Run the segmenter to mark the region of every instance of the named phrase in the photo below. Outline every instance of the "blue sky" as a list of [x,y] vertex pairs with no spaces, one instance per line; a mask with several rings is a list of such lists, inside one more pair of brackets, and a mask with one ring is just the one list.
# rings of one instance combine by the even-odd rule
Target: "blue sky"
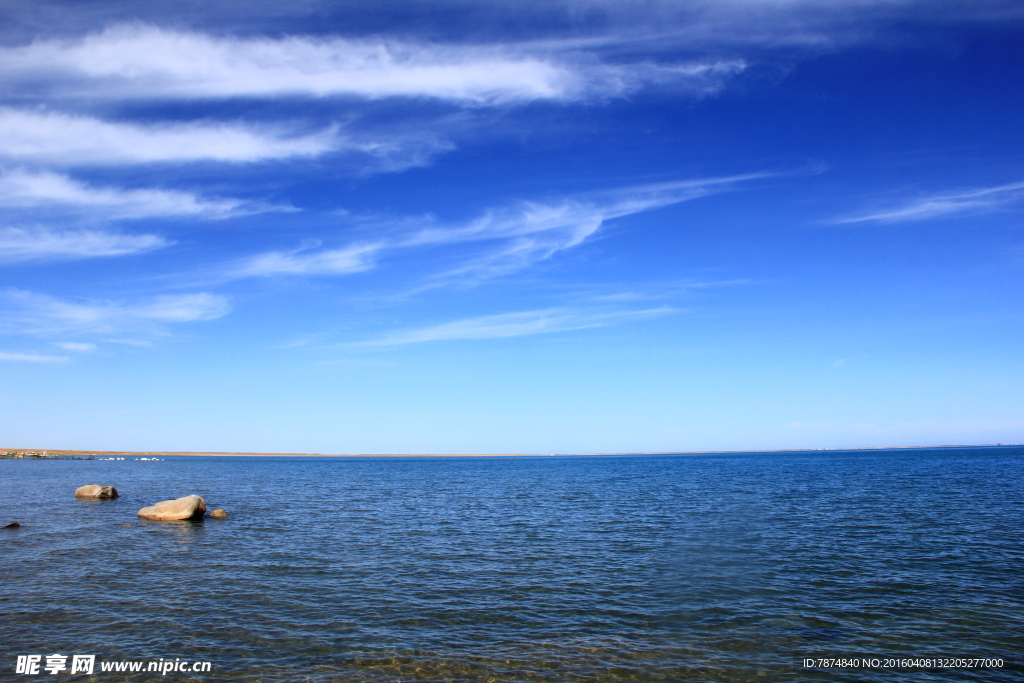
[[620,452],[1024,442],[1024,8],[1013,2],[727,0],[716,2],[223,2],[162,2],[0,2],[0,446],[123,450],[203,450],[347,453]]

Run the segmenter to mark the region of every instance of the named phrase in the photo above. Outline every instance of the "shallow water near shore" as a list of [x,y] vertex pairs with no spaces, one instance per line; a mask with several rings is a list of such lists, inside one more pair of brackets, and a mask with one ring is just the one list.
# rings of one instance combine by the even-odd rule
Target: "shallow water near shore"
[[[17,654],[95,654],[98,661],[176,659],[211,661],[211,673],[40,675],[38,679],[88,681],[147,680],[572,682],[833,680],[838,681],[1021,681],[1024,622],[1024,447],[657,456],[450,458],[277,458],[169,457],[155,461],[0,461],[0,524],[18,520],[22,528],[0,530],[0,680],[35,680],[14,673]],[[804,668],[804,658],[1000,658],[1004,668]],[[142,506],[194,493],[230,513],[228,520],[146,524],[134,515]],[[92,483],[117,486],[122,497],[111,501],[75,500],[74,488]]]

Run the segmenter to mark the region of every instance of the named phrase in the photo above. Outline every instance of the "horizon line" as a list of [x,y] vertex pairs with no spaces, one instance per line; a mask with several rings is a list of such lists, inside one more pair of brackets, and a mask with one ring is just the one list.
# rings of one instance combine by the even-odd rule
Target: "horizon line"
[[23,448],[1,448],[3,454],[87,456],[92,455],[117,456],[148,456],[221,457],[310,457],[333,458],[408,457],[577,457],[600,456],[681,455],[760,453],[786,453],[836,451],[936,449],[945,448],[975,448],[1017,446],[1022,444],[1001,442],[982,444],[940,444],[901,446],[881,446],[798,448],[729,450],[602,452],[560,453],[347,453],[333,454],[290,452],[243,452],[207,451],[113,451]]

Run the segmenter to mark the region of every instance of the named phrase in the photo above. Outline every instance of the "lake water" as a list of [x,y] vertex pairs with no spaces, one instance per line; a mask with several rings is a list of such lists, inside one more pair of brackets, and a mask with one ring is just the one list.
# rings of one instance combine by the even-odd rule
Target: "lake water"
[[[168,458],[158,461],[0,461],[0,525],[17,519],[23,527],[0,530],[0,680],[355,682],[440,681],[504,682],[735,681],[1020,681],[1024,666],[1024,447],[618,457],[420,458]],[[210,673],[124,674],[16,674],[17,655],[94,654],[97,660],[209,660]],[[142,506],[190,494],[229,511],[228,520],[143,524],[134,514]],[[900,658],[1001,658],[1003,668],[900,668]],[[122,493],[115,501],[76,501],[74,488],[91,483],[113,485]],[[805,668],[804,658],[858,658],[860,667]]]

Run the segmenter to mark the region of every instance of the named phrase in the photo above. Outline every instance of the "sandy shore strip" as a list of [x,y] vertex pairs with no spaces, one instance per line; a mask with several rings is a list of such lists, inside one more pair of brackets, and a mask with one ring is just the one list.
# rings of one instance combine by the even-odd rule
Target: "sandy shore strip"
[[183,452],[161,451],[114,451],[0,448],[0,458],[9,457],[33,458],[102,456],[107,457],[195,456],[216,457],[322,457],[326,458],[423,457],[513,457],[596,456],[661,455],[705,455],[743,453],[780,453],[909,449],[956,448],[981,448],[1015,446],[1019,444],[955,444],[912,446],[889,446],[844,448],[737,450],[702,451],[632,452],[537,453],[353,453],[343,454],[264,452]]

